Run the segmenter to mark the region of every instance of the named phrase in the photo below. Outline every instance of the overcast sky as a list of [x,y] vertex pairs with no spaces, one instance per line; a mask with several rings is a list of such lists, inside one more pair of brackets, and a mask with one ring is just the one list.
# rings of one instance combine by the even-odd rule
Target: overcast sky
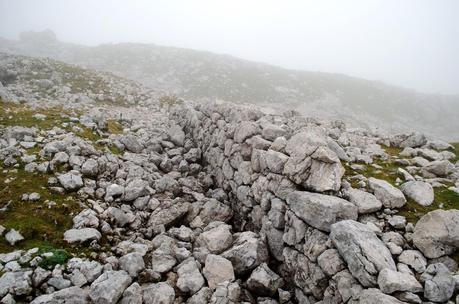
[[229,54],[246,59],[269,63],[289,68],[340,73],[395,84],[425,92],[459,94],[459,0],[317,0],[313,1],[299,0],[233,0],[229,1],[207,0],[53,0],[0,0],[0,36],[15,39],[21,31],[52,29],[60,40],[89,45],[111,42],[141,42],[197,49]]

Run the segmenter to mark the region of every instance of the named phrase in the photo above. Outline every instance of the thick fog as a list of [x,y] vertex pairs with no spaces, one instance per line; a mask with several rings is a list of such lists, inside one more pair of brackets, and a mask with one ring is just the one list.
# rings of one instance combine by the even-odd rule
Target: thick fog
[[0,37],[16,39],[21,31],[52,29],[62,41],[91,45],[113,42],[141,42],[211,51],[295,69],[341,73],[373,80],[379,80],[424,92],[459,94],[459,1],[455,0],[391,0],[307,1],[235,0],[227,1],[205,0],[184,1],[176,0],[137,1],[89,0],[0,0]]

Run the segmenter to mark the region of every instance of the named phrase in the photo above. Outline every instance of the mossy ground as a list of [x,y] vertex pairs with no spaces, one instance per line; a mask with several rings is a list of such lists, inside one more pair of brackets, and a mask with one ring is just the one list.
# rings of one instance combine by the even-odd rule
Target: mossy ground
[[[61,108],[41,108],[33,109],[22,104],[11,103],[5,102],[1,102],[0,113],[0,125],[7,127],[12,126],[35,127],[39,129],[46,130],[52,129],[54,127],[62,127],[64,123],[69,123],[70,121],[69,115],[75,114]],[[40,114],[46,115],[46,119],[38,119],[33,115]]]
[[[58,248],[65,246],[64,242],[62,238],[64,232],[72,227],[72,217],[78,213],[81,209],[80,205],[76,202],[72,196],[67,194],[63,195],[52,193],[47,187],[48,178],[52,175],[45,174],[25,172],[21,166],[19,169],[3,169],[0,173],[0,206],[5,206],[10,203],[7,211],[0,213],[0,224],[9,229],[13,228],[19,231],[24,236],[25,240],[12,247],[2,238],[0,241],[0,252],[7,252],[13,249],[28,249],[36,247],[51,246]],[[40,194],[41,198],[38,202],[21,201],[22,194],[36,192]],[[49,202],[53,202],[56,204],[51,207],[48,206]]]
[[[0,224],[8,229],[16,229],[26,238],[12,247],[4,238],[0,236],[0,253],[7,252],[18,249],[28,249],[38,247],[40,251],[56,253],[51,257],[47,258],[41,263],[47,267],[54,264],[65,262],[72,253],[80,253],[89,251],[83,247],[71,246],[63,240],[63,233],[72,227],[74,215],[83,209],[72,193],[59,194],[51,192],[48,186],[48,180],[53,174],[31,173],[24,171],[24,165],[18,158],[18,164],[14,167],[4,168],[0,166],[0,209],[9,204],[8,210],[0,213]],[[0,110],[0,128],[11,126],[35,127],[40,130],[49,130],[56,126],[69,130],[72,125],[79,126],[83,131],[77,134],[83,138],[95,142],[103,137],[99,134],[78,124],[70,123],[70,115],[79,116],[74,112],[69,112],[60,108],[47,108],[33,109],[21,104],[2,102]],[[108,121],[108,132],[117,134],[122,132],[122,126],[116,121]],[[39,193],[41,197],[38,202],[21,201],[22,194],[29,194],[34,192]],[[36,155],[40,161],[39,151],[42,147],[38,146],[26,150],[29,155]],[[46,119],[42,120],[32,117],[38,113],[46,115]],[[113,147],[109,149],[121,153]],[[49,206],[49,202],[54,202],[51,207]]]
[[[447,188],[452,185],[450,184],[446,185],[446,187],[438,187],[434,188],[434,203],[429,206],[424,206],[420,205],[408,198],[406,205],[399,210],[398,214],[406,217],[408,222],[415,224],[422,216],[431,211],[438,209],[442,209],[446,210],[453,209],[459,209],[459,194]],[[397,170],[399,167],[404,168],[393,160],[398,157],[402,149],[394,147],[387,147],[383,146],[386,152],[390,155],[389,159],[384,160],[380,158],[374,158],[374,164],[383,168],[379,169],[371,165],[365,165],[365,169],[360,171],[355,171],[351,169],[349,165],[344,165],[346,171],[345,176],[348,178],[357,174],[361,174],[368,178],[373,177],[387,181],[395,186],[397,177],[399,177]],[[454,143],[452,144],[455,148],[455,152],[459,157],[459,143]],[[349,179],[353,187],[358,187],[356,179]]]

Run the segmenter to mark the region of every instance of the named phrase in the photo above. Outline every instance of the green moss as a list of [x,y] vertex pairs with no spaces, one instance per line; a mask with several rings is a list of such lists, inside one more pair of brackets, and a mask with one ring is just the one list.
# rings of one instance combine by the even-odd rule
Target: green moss
[[43,257],[43,259],[39,264],[40,267],[50,270],[54,268],[54,266],[59,265],[65,264],[71,257],[71,255],[67,250],[63,249],[57,249],[52,246],[48,245],[44,245],[44,246],[39,247],[39,251],[38,254],[48,253],[52,253],[54,255],[46,257]]

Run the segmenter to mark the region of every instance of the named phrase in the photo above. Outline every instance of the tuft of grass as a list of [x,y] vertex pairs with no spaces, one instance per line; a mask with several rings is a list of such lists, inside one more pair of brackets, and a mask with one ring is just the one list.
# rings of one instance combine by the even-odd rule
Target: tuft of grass
[[97,132],[92,130],[92,129],[85,127],[81,127],[82,129],[83,130],[75,134],[84,139],[94,142],[98,140],[102,139],[102,138]]
[[121,124],[117,121],[112,119],[108,119],[110,120],[107,120],[107,131],[112,134],[119,134],[123,133],[123,128]]
[[395,147],[382,145],[382,147],[386,152],[388,154],[391,156],[396,157],[400,156],[399,155],[403,150],[403,149],[399,147]]
[[39,266],[43,268],[48,270],[52,270],[56,265],[62,265],[66,263],[72,256],[67,250],[63,249],[58,249],[52,246],[48,245],[44,245],[40,247],[39,246],[39,250],[38,254],[48,253],[52,253],[54,255],[47,257],[43,257],[43,259],[39,264]]
[[[60,126],[64,123],[68,123],[70,121],[66,113],[68,112],[61,108],[45,108],[33,109],[24,105],[6,102],[2,102],[2,106],[0,109],[0,125],[9,126],[38,127],[38,129],[47,130],[51,129],[56,126]],[[42,114],[46,115],[46,119],[42,120],[32,117],[36,114]]]

